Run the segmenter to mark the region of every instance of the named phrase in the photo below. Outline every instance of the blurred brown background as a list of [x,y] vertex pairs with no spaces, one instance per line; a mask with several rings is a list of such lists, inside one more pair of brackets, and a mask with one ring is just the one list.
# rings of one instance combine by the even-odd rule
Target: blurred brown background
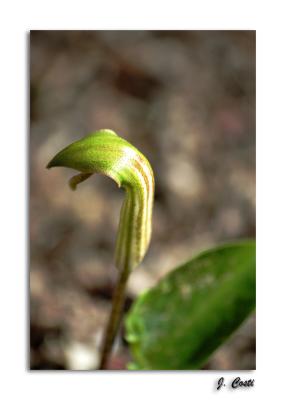
[[[46,164],[58,150],[87,134],[102,128],[112,129],[140,149],[150,161],[154,169],[156,184],[152,242],[143,264],[130,276],[126,311],[140,292],[156,283],[159,278],[206,247],[230,240],[255,236],[255,31],[32,31],[30,37],[31,87],[30,182],[30,292],[31,343],[30,364],[32,369],[95,369],[98,362],[98,349],[109,312],[113,286],[117,276],[113,263],[114,248],[120,208],[124,195],[110,179],[102,176],[93,177],[80,185],[76,192],[70,192],[67,183],[74,171],[63,169],[45,170]],[[253,315],[210,360],[204,369],[255,369],[255,319]],[[130,358],[122,327],[110,365],[110,369],[122,369]]]

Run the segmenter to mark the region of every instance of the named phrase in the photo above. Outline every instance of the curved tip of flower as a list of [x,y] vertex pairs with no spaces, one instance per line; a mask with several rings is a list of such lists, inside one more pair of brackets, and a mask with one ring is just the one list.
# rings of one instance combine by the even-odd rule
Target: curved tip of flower
[[52,159],[46,166],[47,169],[49,169],[56,166],[54,163],[54,159]]
[[96,151],[96,146],[102,142],[102,143],[106,140],[111,136],[118,136],[115,132],[109,129],[101,129],[97,131],[90,134],[66,147],[62,150],[57,153],[47,165],[46,168],[49,169],[55,167],[66,167],[82,171],[90,170],[90,161],[88,157],[90,152],[94,148]]
[[64,152],[62,151],[58,153],[49,161],[49,162],[46,166],[47,169],[54,168],[52,167],[64,166],[63,163],[63,161],[61,157],[60,156],[61,152],[62,153]]

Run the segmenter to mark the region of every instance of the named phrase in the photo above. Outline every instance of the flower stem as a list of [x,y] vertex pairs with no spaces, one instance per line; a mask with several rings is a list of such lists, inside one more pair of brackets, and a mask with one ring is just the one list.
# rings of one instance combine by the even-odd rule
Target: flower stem
[[106,369],[114,341],[118,331],[120,325],[125,298],[126,288],[129,275],[129,270],[125,267],[120,273],[118,281],[114,291],[112,302],[112,308],[104,335],[103,343],[102,348],[100,365],[99,366],[99,370],[103,370]]

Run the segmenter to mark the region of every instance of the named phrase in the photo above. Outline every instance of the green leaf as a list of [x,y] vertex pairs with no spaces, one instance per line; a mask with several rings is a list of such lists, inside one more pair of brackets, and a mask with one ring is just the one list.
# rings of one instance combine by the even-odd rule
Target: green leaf
[[245,319],[255,307],[255,241],[245,241],[222,246],[206,251],[170,273],[160,281],[158,285],[140,296],[133,305],[126,318],[127,341],[129,342],[136,366],[132,362],[132,369],[159,370],[172,370],[199,369],[206,362],[209,357],[231,334]]
[[154,178],[152,169],[146,157],[135,147],[112,131],[107,129],[102,129],[91,134],[71,144],[62,150],[48,163],[47,168],[58,167],[66,167],[74,169],[81,173],[71,178],[69,182],[71,189],[75,190],[78,184],[86,180],[95,173],[100,173],[108,176],[114,180],[121,187],[125,190],[126,194],[124,202],[121,210],[119,226],[117,237],[116,252],[116,265],[119,270],[130,270],[136,267],[142,260],[149,246],[151,235],[152,214],[154,194]]

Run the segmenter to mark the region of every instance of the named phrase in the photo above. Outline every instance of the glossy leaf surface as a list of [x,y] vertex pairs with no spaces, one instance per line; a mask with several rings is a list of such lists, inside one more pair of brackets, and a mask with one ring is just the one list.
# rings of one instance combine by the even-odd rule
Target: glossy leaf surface
[[204,252],[180,267],[174,270],[165,277],[153,288],[140,296],[133,305],[126,319],[127,340],[130,344],[135,363],[130,365],[130,369],[164,370],[200,369],[209,357],[230,335],[245,319],[255,307],[255,242],[247,241],[223,246]]

